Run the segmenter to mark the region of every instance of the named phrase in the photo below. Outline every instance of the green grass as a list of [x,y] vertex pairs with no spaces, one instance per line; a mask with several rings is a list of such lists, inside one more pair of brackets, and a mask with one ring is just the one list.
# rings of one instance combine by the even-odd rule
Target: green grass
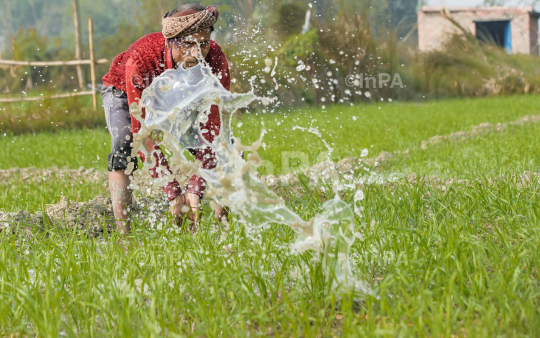
[[[386,103],[351,106],[331,106],[324,111],[318,110],[304,110],[287,113],[263,114],[243,114],[233,121],[234,133],[245,143],[251,143],[259,137],[263,124],[268,132],[264,138],[265,148],[260,150],[261,157],[273,163],[276,175],[281,172],[283,151],[303,152],[308,155],[310,164],[316,163],[320,155],[327,150],[321,139],[314,134],[291,128],[297,125],[304,128],[317,127],[322,136],[334,149],[332,159],[338,160],[348,156],[359,157],[362,149],[367,148],[371,156],[376,156],[382,151],[393,151],[416,147],[424,140],[436,135],[442,135],[463,130],[469,130],[474,126],[484,122],[497,123],[515,120],[523,116],[540,114],[540,95],[437,101],[422,103]],[[7,155],[0,159],[0,168],[21,167],[33,166],[43,168],[54,166],[76,168],[80,166],[91,167],[101,170],[106,170],[106,157],[110,150],[110,138],[106,129],[101,126],[90,131],[61,131],[54,133],[27,134],[19,136],[0,136],[0,145]]]
[[9,211],[16,211],[25,210],[33,213],[44,210],[48,204],[56,204],[64,197],[73,201],[87,201],[99,195],[106,196],[108,193],[108,184],[94,181],[93,180],[62,178],[55,175],[51,177],[43,177],[37,172],[33,174],[39,176],[37,180],[25,179],[19,174],[12,177],[8,180],[0,182],[0,210]]
[[[314,263],[311,254],[291,255],[287,248],[295,236],[288,228],[277,225],[264,232],[260,244],[250,240],[235,216],[231,216],[231,229],[225,239],[213,222],[206,204],[200,229],[195,236],[174,233],[171,226],[159,231],[146,224],[136,224],[127,242],[114,233],[103,238],[88,238],[81,234],[53,230],[30,237],[10,235],[3,231],[0,237],[0,331],[2,335],[77,336],[158,336],[221,337],[238,336],[321,337],[344,336],[394,337],[398,336],[451,337],[538,336],[540,332],[540,254],[537,248],[540,237],[540,185],[537,178],[528,182],[518,181],[515,175],[527,170],[539,171],[540,125],[523,125],[453,143],[439,143],[424,150],[412,148],[433,135],[468,129],[482,122],[506,122],[527,114],[536,114],[536,96],[481,100],[447,101],[417,105],[387,105],[381,109],[395,110],[395,114],[365,119],[367,127],[358,129],[373,140],[374,149],[390,151],[411,148],[408,157],[399,157],[379,169],[381,174],[399,172],[476,179],[465,183],[455,180],[443,188],[426,181],[366,185],[362,188],[367,198],[357,204],[364,209],[362,218],[356,217],[356,226],[364,236],[352,246],[352,265],[355,275],[372,286],[371,292],[359,298],[341,289],[331,290],[319,263]],[[289,207],[306,219],[317,215],[327,195],[319,190],[283,189]],[[63,156],[58,157],[74,168],[80,163],[78,157]],[[257,131],[246,128],[248,117],[243,116],[245,135],[253,138]],[[343,198],[352,205],[355,189],[343,192]],[[384,129],[391,121],[396,132],[387,134]],[[267,148],[281,142],[266,138]],[[39,196],[21,197],[21,206],[26,198],[45,198],[46,192]],[[377,113],[372,106],[360,106],[370,113]],[[232,254],[223,249],[225,245],[231,246]],[[405,110],[410,118],[399,117]],[[343,145],[356,148],[352,141]],[[93,135],[86,131],[74,134]]]
[[[42,170],[56,166],[62,168],[77,169],[81,166],[98,170],[105,171],[107,167],[107,155],[110,151],[110,137],[108,131],[101,128],[97,130],[73,130],[50,133],[27,134],[16,136],[0,136],[0,143],[7,156],[0,157],[0,169],[36,167]],[[0,183],[0,210],[11,211],[27,210],[31,212],[42,210],[48,204],[54,204],[59,202],[63,196],[73,200],[87,201],[99,195],[108,195],[108,187],[91,181],[60,178],[54,176],[45,180],[23,180],[21,175],[16,175],[8,181]],[[37,171],[34,175],[41,175]]]
[[240,128],[236,128],[235,134],[241,138],[243,143],[252,142],[259,137],[263,122],[268,133],[264,139],[267,149],[261,149],[260,153],[263,158],[273,163],[276,175],[282,166],[282,152],[287,151],[303,152],[308,155],[311,164],[318,162],[318,157],[327,150],[321,138],[311,133],[291,129],[296,125],[307,129],[311,126],[316,127],[330,146],[334,149],[332,159],[336,161],[347,156],[359,157],[363,148],[368,148],[370,156],[375,156],[384,151],[402,150],[419,146],[420,142],[436,135],[442,135],[464,130],[469,130],[475,125],[485,122],[495,123],[515,120],[522,116],[540,114],[540,95],[435,101],[421,103],[384,103],[368,105],[346,106],[331,106],[324,112],[317,110],[307,110],[278,114],[243,115],[239,120],[242,124]]
[[104,128],[100,128],[93,130],[76,130],[62,131],[55,133],[26,134],[18,136],[0,135],[0,144],[5,155],[0,158],[0,169],[6,169],[14,167],[25,168],[29,167],[44,168],[48,168],[54,166],[62,167],[66,166],[72,169],[76,169],[83,165],[86,168],[93,168],[101,170],[106,170],[107,166],[107,154],[110,153],[110,137],[108,131]]
[[405,155],[397,156],[384,170],[427,175],[434,175],[441,178],[455,177],[471,179],[482,177],[495,177],[503,175],[521,174],[525,171],[531,171],[535,172],[540,170],[540,123],[520,126],[510,126],[501,132],[494,132],[463,141],[453,142],[443,142],[429,146],[427,150],[415,149]]
[[[505,180],[499,186],[454,184],[446,192],[427,185],[373,186],[365,187],[364,218],[357,220],[357,227],[363,230],[364,239],[353,246],[353,264],[356,275],[373,285],[373,292],[355,303],[352,294],[330,290],[319,265],[312,262],[309,254],[298,256],[289,255],[286,248],[292,237],[291,231],[277,225],[266,232],[260,245],[246,238],[241,227],[233,221],[233,229],[224,241],[209,219],[204,220],[200,231],[193,237],[137,226],[126,249],[123,241],[114,235],[103,240],[54,231],[23,241],[17,236],[3,234],[0,238],[1,270],[0,327],[4,333],[17,332],[30,335],[57,336],[61,333],[71,336],[251,336],[269,334],[279,336],[447,336],[536,336],[540,331],[538,263],[540,259],[536,246],[540,238],[539,184],[535,182],[518,189],[515,181]],[[321,205],[320,195],[311,193],[289,198],[289,205],[312,217]],[[223,245],[231,245],[233,256],[223,250]],[[352,204],[353,191],[344,196]]]
[[[101,127],[105,127],[106,125],[101,99],[101,95],[97,95],[97,110],[93,110],[91,96],[84,96],[56,99],[46,99],[39,101],[31,101],[12,103],[0,103],[0,134],[15,135],[43,132],[56,132],[64,130],[86,128],[91,129]],[[39,97],[39,92],[27,93],[31,97]],[[55,93],[43,93],[44,97]]]

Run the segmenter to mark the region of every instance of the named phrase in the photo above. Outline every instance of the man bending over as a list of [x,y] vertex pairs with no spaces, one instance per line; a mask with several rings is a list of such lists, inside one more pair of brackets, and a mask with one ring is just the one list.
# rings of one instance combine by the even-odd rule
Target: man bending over
[[[151,84],[153,80],[166,70],[181,67],[188,69],[203,61],[208,64],[225,89],[230,90],[230,76],[227,60],[219,45],[209,38],[219,14],[215,6],[206,7],[198,4],[188,4],[177,7],[165,14],[162,20],[162,32],[154,33],[144,36],[131,45],[128,50],[116,57],[111,65],[109,73],[103,77],[104,86],[102,95],[107,126],[111,136],[111,153],[108,157],[109,185],[117,227],[119,231],[126,233],[130,230],[128,207],[132,202],[132,192],[129,187],[132,171],[137,169],[137,159],[131,156],[133,136],[140,128],[140,123],[130,115],[129,108],[133,102],[139,104],[143,90]],[[189,180],[185,194],[175,178],[162,188],[169,201],[171,213],[179,224],[187,214],[193,233],[199,214],[199,202],[205,191],[205,181],[200,177],[194,174]],[[208,120],[202,127],[208,130],[204,137],[210,142],[220,133],[220,119],[218,107],[212,105]],[[203,169],[213,169],[216,165],[215,155],[210,148],[201,148],[196,150],[195,158],[202,162]],[[171,173],[169,166],[161,151],[157,151],[152,153],[156,164],[149,172],[155,179],[162,174],[158,167],[164,167]],[[160,148],[150,136],[144,144],[149,151]],[[220,219],[223,208],[216,212],[216,217]],[[143,155],[139,152],[141,159],[145,160]]]

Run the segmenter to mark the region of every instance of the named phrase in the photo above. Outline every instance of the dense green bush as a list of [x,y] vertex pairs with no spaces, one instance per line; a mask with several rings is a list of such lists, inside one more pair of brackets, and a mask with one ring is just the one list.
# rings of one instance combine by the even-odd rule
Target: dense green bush
[[491,44],[484,44],[477,41],[475,37],[468,35],[455,35],[446,45],[444,50],[423,54],[419,54],[412,57],[410,71],[417,88],[431,97],[456,97],[479,96],[506,94],[519,94],[536,93],[540,91],[540,58],[532,55],[509,54],[503,49]]

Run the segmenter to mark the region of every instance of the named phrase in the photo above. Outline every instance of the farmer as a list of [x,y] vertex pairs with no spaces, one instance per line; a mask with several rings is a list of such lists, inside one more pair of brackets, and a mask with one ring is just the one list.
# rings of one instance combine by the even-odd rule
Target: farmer
[[[230,77],[227,60],[219,45],[209,38],[219,14],[215,6],[206,7],[199,4],[187,4],[175,8],[164,15],[162,22],[162,32],[154,33],[144,36],[131,45],[128,50],[116,57],[111,65],[109,73],[103,77],[104,86],[102,95],[107,126],[111,136],[111,153],[108,157],[109,185],[117,227],[120,232],[127,233],[130,229],[128,207],[132,202],[132,192],[129,187],[132,169],[137,170],[137,159],[131,156],[133,136],[141,127],[139,122],[130,115],[129,108],[133,102],[138,104],[143,90],[151,84],[154,79],[166,70],[181,67],[185,69],[191,68],[201,62],[206,62],[226,90],[230,90]],[[169,201],[171,214],[179,225],[186,216],[194,233],[199,214],[199,202],[205,191],[205,181],[200,177],[195,175],[190,178],[185,193],[175,179],[162,188]],[[205,138],[211,143],[221,127],[218,107],[212,105],[208,120],[202,127],[210,131],[205,134]],[[213,169],[216,165],[215,154],[208,148],[201,148],[196,150],[195,158],[202,162],[203,169]],[[157,169],[160,164],[172,173],[161,151],[153,152],[156,164],[150,171],[154,178],[161,177]],[[147,150],[160,149],[150,136],[145,143]],[[215,217],[219,219],[225,213],[223,208],[217,208]],[[139,152],[143,161],[145,157]]]

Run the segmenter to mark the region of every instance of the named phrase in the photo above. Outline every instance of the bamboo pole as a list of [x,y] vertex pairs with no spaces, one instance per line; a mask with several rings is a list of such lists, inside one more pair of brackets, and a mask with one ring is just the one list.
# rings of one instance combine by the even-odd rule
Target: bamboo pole
[[[59,66],[65,66],[86,65],[90,65],[92,60],[82,60],[60,61],[24,61],[4,60],[0,60],[0,65],[21,66],[34,66],[38,67]],[[109,63],[109,60],[105,59],[100,59],[95,61],[95,64],[104,64]]]
[[37,101],[46,99],[50,99],[63,98],[75,96],[91,95],[94,93],[90,91],[83,91],[81,92],[58,94],[52,96],[46,97],[42,96],[38,97],[33,97],[11,98],[0,98],[0,102],[4,102],[7,103],[12,102],[33,101]]
[[95,112],[97,109],[96,86],[95,65],[94,55],[93,32],[93,21],[91,16],[89,16],[88,19],[89,44],[90,64],[91,83],[92,89],[92,98],[93,108]]
[[15,34],[13,24],[12,14],[11,12],[10,5],[9,1],[5,0],[4,1],[4,5],[3,12],[5,13],[8,29],[9,36],[12,40]]
[[[75,35],[75,57],[77,60],[81,60],[80,36],[79,15],[79,11],[78,0],[72,0],[73,8],[74,33]],[[79,88],[84,88],[84,81],[82,69],[80,65],[77,65],[77,77],[78,75]]]

